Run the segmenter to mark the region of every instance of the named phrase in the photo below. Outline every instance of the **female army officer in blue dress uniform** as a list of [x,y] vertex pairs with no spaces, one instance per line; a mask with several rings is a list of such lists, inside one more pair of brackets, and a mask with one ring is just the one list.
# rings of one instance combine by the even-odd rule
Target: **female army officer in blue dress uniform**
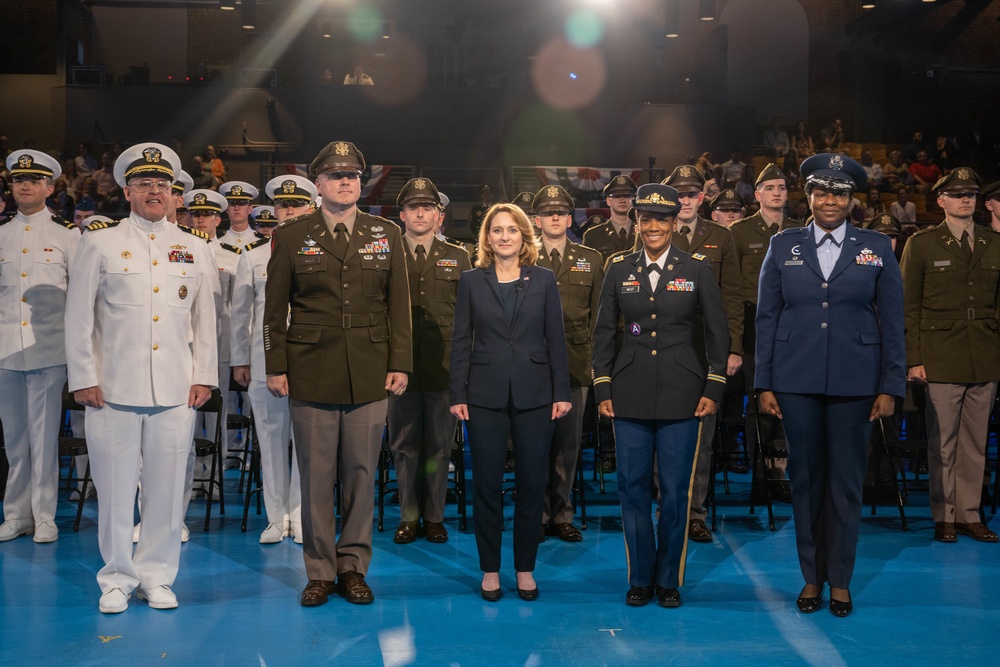
[[855,562],[868,440],[873,420],[893,414],[894,396],[903,397],[906,378],[902,280],[889,238],[881,233],[852,227],[849,221],[851,197],[867,180],[863,166],[846,156],[821,153],[802,162],[800,169],[814,221],[803,228],[788,229],[773,237],[760,274],[756,332],[756,383],[762,412],[782,419],[789,454],[788,463],[798,555],[805,585],[796,603],[801,612],[810,613],[820,609],[824,582],[830,583],[830,612],[845,617],[853,609],[848,588]]
[[[700,439],[700,419],[715,412],[725,390],[725,369],[730,345],[727,320],[720,291],[704,255],[686,253],[671,247],[672,228],[680,206],[676,190],[668,185],[649,184],[639,187],[630,216],[636,222],[645,249],[612,259],[604,281],[594,343],[595,392],[601,414],[614,419],[620,497],[629,570],[626,603],[635,607],[647,604],[655,592],[661,607],[677,607],[682,603],[677,589],[683,582],[693,468]],[[653,463],[658,461],[658,483],[661,493],[660,513],[655,535],[651,516]],[[700,309],[704,319],[706,349],[695,349],[692,333]],[[622,351],[615,355],[615,337],[620,315],[626,324]]]

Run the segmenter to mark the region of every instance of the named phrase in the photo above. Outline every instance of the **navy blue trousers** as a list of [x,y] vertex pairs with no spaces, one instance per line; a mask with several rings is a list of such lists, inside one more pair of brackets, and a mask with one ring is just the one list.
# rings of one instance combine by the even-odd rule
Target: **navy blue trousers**
[[[701,423],[697,418],[679,420],[660,420],[615,418],[614,423],[619,491],[628,563],[629,586],[650,586],[656,584],[666,588],[676,588],[683,584],[684,564],[686,556],[688,517],[691,500],[691,488]],[[659,518],[654,535],[652,516],[654,459],[658,462],[657,479],[661,495]]]
[[792,491],[792,505],[799,562],[805,583],[819,585],[828,581],[831,587],[848,588],[854,569],[859,531],[863,484],[867,461],[868,442],[872,425],[868,420],[875,396],[855,397],[775,393],[782,412],[788,453],[788,473]]

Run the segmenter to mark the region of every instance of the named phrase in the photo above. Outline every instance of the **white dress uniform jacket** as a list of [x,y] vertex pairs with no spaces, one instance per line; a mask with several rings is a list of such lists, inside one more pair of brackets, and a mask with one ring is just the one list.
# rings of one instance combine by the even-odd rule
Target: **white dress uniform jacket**
[[77,228],[52,215],[47,209],[28,216],[20,212],[0,227],[0,370],[26,371],[66,364],[64,316],[69,275],[80,239],[80,233]]
[[[219,364],[230,364],[230,336],[232,312],[232,290],[241,251],[240,247],[223,242],[217,238],[213,238],[211,244],[218,270],[219,286],[220,291],[216,298],[216,302],[219,342]],[[227,385],[224,389],[229,390]]]
[[107,402],[144,408],[187,404],[191,384],[218,386],[215,306],[212,285],[217,279],[211,250],[205,239],[187,228],[165,222],[151,222],[134,213],[119,223],[98,223],[102,227],[91,226],[82,239],[71,277],[66,320],[74,331],[66,345],[71,392],[99,385]]
[[263,318],[267,265],[271,255],[271,251],[269,239],[264,239],[247,246],[240,255],[232,292],[232,307],[231,366],[249,365],[251,369],[251,380],[266,382],[266,371],[263,346]]
[[220,241],[236,247],[243,248],[250,244],[260,240],[266,237],[256,232],[253,228],[249,227],[241,232],[236,232],[231,229],[227,230],[223,235],[219,237]]

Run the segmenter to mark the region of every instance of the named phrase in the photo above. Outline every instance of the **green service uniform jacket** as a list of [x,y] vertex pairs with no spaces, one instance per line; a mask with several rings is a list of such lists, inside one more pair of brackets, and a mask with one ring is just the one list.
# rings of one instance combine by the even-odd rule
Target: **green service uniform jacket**
[[[729,229],[733,239],[741,276],[742,298],[745,302],[756,305],[758,298],[758,286],[761,268],[771,240],[774,234],[759,212],[749,217],[736,221]],[[783,216],[780,229],[803,227],[804,222]],[[751,348],[747,353],[753,353]]]
[[625,243],[622,242],[611,221],[610,220],[586,230],[582,239],[583,245],[598,251],[606,261],[614,254],[619,252],[632,250],[635,240],[636,224],[632,224],[631,231],[627,234]]
[[[596,322],[604,273],[602,256],[598,251],[567,241],[564,256],[560,262],[560,269],[555,278],[562,306],[566,343],[568,354],[571,387],[589,387],[592,380],[592,335]],[[550,257],[541,250],[537,265],[553,270]]]
[[929,382],[962,383],[982,383],[1000,379],[1000,335],[998,331],[998,307],[1000,303],[1000,235],[986,228],[976,226],[971,262],[967,258],[945,222],[938,226],[918,232],[909,239],[903,251],[901,266],[904,289],[904,311],[906,335],[906,362],[908,367],[923,365]]
[[291,399],[332,404],[358,404],[386,398],[385,379],[389,371],[410,373],[412,366],[410,308],[405,255],[400,229],[388,220],[358,211],[345,257],[338,257],[334,249],[334,236],[328,229],[321,210],[287,221],[275,230],[266,286],[263,333],[267,374],[287,373]]
[[463,246],[444,242],[435,237],[421,273],[417,271],[415,258],[410,252],[408,244],[404,242],[409,279],[413,334],[413,371],[407,387],[407,391],[443,391],[448,389],[451,344],[457,288],[461,273],[472,268],[469,256]]

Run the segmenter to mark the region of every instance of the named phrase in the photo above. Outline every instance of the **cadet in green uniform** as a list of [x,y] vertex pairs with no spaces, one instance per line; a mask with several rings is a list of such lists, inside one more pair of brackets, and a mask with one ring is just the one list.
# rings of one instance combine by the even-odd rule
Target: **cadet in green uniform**
[[[323,605],[334,588],[351,603],[370,603],[375,598],[364,579],[370,561],[374,500],[374,478],[387,409],[386,391],[399,395],[405,391],[412,362],[409,292],[407,283],[405,254],[398,225],[356,210],[361,191],[360,176],[365,167],[363,154],[350,142],[338,141],[326,146],[308,168],[322,198],[322,206],[313,213],[286,221],[274,231],[274,248],[267,269],[263,331],[268,389],[276,396],[288,395],[302,485],[303,554],[309,582],[299,601],[306,606]],[[338,541],[335,536],[334,486],[340,472],[342,531]]]
[[719,225],[728,229],[737,221],[744,217],[745,205],[739,194],[734,189],[727,189],[719,192],[710,202],[711,216],[712,221]]
[[[803,226],[805,222],[785,216],[784,209],[787,199],[787,181],[784,172],[772,163],[766,166],[755,181],[755,198],[760,205],[760,210],[753,215],[732,224],[730,230],[733,238],[740,270],[744,313],[743,358],[742,372],[745,379],[746,392],[750,399],[747,410],[746,435],[747,452],[754,452],[756,448],[756,430],[752,421],[755,408],[753,401],[755,365],[754,350],[756,338],[755,331],[759,277],[763,262],[773,236],[784,229]],[[771,491],[784,500],[790,500],[790,491],[786,484],[779,484]],[[783,468],[783,460],[777,468]]]
[[421,518],[427,541],[445,543],[449,537],[443,521],[449,461],[456,421],[449,411],[448,380],[451,341],[458,280],[462,272],[471,269],[471,262],[464,247],[448,243],[437,237],[440,195],[432,182],[425,178],[413,178],[405,184],[396,199],[405,228],[404,241],[409,281],[413,336],[413,370],[405,394],[389,396],[388,426],[399,491],[401,521],[394,535],[394,542],[401,544],[413,542],[420,532]]
[[955,169],[932,186],[946,219],[938,226],[913,234],[904,248],[901,265],[904,290],[908,379],[927,383],[927,408],[929,496],[935,527],[934,540],[955,543],[959,532],[980,541],[997,542],[999,536],[980,522],[979,515],[989,420],[1000,375],[1000,336],[998,332],[998,307],[1000,300],[1000,235],[972,223],[981,178],[972,170],[964,167]]
[[534,199],[534,193],[525,191],[526,192],[520,192],[512,199],[512,203],[518,206],[530,219],[534,217],[535,213],[532,208],[532,204]]
[[[723,298],[730,333],[730,351],[725,370],[727,376],[735,375],[742,364],[742,341],[744,318],[740,288],[740,273],[732,236],[728,230],[699,216],[698,212],[704,199],[704,176],[694,165],[680,165],[661,183],[672,186],[677,192],[681,207],[677,214],[672,242],[673,246],[697,257],[703,256],[708,259]],[[712,542],[711,534],[704,522],[706,512],[704,507],[711,475],[712,444],[714,439],[717,413],[712,413],[703,421],[702,438],[693,485],[689,534],[691,540],[699,542]],[[695,326],[695,337],[700,336],[704,329]]]
[[535,194],[531,207],[536,213],[534,221],[541,234],[542,249],[537,264],[554,272],[561,302],[569,367],[572,410],[568,416],[556,421],[550,452],[548,481],[544,500],[543,531],[564,541],[574,542],[582,540],[581,532],[571,523],[574,512],[571,495],[581,445],[583,416],[588,390],[592,380],[592,332],[595,325],[604,273],[601,253],[568,240],[567,231],[572,223],[573,199],[562,186],[545,186]]
[[636,235],[632,220],[628,216],[637,187],[630,177],[623,175],[617,175],[605,186],[603,192],[611,212],[611,218],[602,224],[593,226],[583,234],[583,244],[600,252],[605,260],[617,252],[626,251],[631,252],[636,241]]

